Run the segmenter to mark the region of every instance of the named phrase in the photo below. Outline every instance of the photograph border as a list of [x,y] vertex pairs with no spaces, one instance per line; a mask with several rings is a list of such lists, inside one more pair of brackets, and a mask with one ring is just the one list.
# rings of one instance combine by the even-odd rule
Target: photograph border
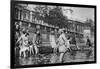
[[[54,66],[69,65],[75,65],[86,64],[90,64],[98,62],[97,61],[97,56],[96,58],[97,51],[96,53],[97,49],[96,51],[97,44],[96,46],[97,43],[96,42],[96,35],[97,37],[96,30],[97,32],[96,27],[96,14],[97,16],[96,12],[97,14],[96,9],[97,11],[96,5],[88,5],[74,4],[69,4],[65,3],[67,4],[62,3],[58,3],[48,2],[43,2],[29,1],[11,1],[10,4],[10,10],[11,8],[10,13],[10,67],[13,68],[22,68],[37,67],[43,67]],[[30,65],[18,66],[14,66],[14,59],[15,61],[14,56],[15,56],[14,51],[14,38],[15,40],[14,35],[14,5],[18,3],[32,4],[45,5],[50,5],[59,6],[63,6],[78,7],[93,8],[94,8],[94,21],[95,25],[94,28],[95,26],[94,39],[95,37],[94,44],[95,42],[94,46],[95,44],[94,55],[94,61],[88,61],[82,62],[78,62],[64,63],[49,64],[35,65]]]

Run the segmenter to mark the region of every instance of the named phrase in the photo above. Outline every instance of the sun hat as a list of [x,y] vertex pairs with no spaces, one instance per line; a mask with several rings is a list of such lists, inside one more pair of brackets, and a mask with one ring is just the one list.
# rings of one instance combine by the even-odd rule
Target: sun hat
[[63,29],[59,29],[58,33],[61,33],[65,31]]

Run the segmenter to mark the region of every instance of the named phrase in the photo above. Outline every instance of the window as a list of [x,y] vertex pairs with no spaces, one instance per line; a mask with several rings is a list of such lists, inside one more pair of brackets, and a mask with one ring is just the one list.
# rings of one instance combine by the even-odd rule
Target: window
[[15,8],[15,19],[18,19],[18,8]]
[[24,10],[23,13],[23,18],[25,21],[29,21],[30,19],[30,12],[26,10]]

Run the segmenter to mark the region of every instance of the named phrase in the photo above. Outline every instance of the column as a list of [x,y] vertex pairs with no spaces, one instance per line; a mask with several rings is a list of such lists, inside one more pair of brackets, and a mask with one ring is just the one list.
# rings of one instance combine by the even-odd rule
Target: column
[[22,8],[21,13],[21,20],[23,20],[23,14],[24,16],[23,12],[24,13]]
[[30,22],[32,22],[32,11],[30,11]]
[[47,29],[45,25],[44,29],[46,30]]
[[28,28],[32,27],[31,26],[30,22],[28,25]]
[[15,19],[18,19],[18,8],[15,8]]
[[18,20],[20,20],[20,10],[18,8]]

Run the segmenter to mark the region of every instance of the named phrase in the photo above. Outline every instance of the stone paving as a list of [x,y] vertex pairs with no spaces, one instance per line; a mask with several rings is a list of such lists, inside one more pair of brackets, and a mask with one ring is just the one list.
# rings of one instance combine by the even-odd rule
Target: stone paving
[[[40,64],[38,65],[42,64],[46,64],[59,63],[59,53],[58,55],[54,54],[39,54],[41,55],[31,56],[25,58],[21,57],[18,57],[18,59],[16,59],[16,64],[19,65],[35,65]],[[73,60],[73,56],[72,56],[68,53],[65,54],[64,58],[63,62],[64,60],[64,63],[71,62],[79,62],[90,61],[94,61],[94,59],[93,55],[88,58],[86,58],[86,54],[84,53],[77,52],[75,56],[74,55],[74,59]]]

